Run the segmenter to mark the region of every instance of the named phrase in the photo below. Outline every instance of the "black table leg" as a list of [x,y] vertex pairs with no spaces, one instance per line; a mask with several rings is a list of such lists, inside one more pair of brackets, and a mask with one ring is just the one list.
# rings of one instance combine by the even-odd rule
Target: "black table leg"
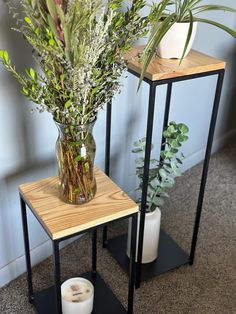
[[32,278],[31,258],[30,255],[29,235],[28,230],[27,215],[26,208],[26,204],[20,194],[21,211],[22,217],[23,232],[24,240],[25,253],[26,265],[27,273],[28,293],[29,301],[31,304],[34,299],[33,289]]
[[93,273],[96,273],[97,271],[97,230],[95,229],[92,234],[92,269]]
[[[172,88],[172,84],[173,86],[172,82],[170,83],[168,83],[167,88],[166,100],[165,107],[164,118],[163,122],[162,139],[162,146],[165,140],[163,136],[163,133],[165,129],[168,125],[169,119],[170,106],[171,102]],[[161,146],[161,149],[162,151],[162,147]]]
[[[107,105],[106,124],[106,135],[105,154],[105,172],[109,177],[110,171],[110,153],[111,135],[111,122],[112,108],[112,104],[110,103],[108,104]],[[104,226],[103,231],[103,246],[104,248],[107,247],[107,236],[108,230],[107,226]]]
[[136,248],[137,230],[137,214],[135,214],[132,218],[132,224],[131,239],[130,256],[130,260],[129,279],[129,283],[128,302],[128,314],[133,314],[134,293],[135,277],[135,272],[136,274],[135,267]]
[[222,71],[219,71],[217,84],[215,97],[212,114],[209,132],[206,151],[205,156],[202,175],[200,188],[197,207],[195,221],[194,229],[193,233],[191,249],[189,260],[189,264],[192,265],[194,261],[196,247],[197,241],[200,222],[203,202],[206,183],[207,178],[208,170],[211,154],[212,146],[214,135],[217,118],[221,94],[223,85],[224,76],[225,70],[220,70]]
[[60,260],[59,245],[59,241],[55,241],[52,241],[53,247],[53,255],[54,273],[54,277],[55,291],[56,309],[56,313],[58,314],[62,314],[62,309],[61,292],[60,265]]
[[144,227],[145,219],[146,205],[147,193],[149,173],[150,158],[151,154],[152,138],[153,128],[154,114],[155,104],[156,86],[154,82],[150,83],[149,100],[148,114],[147,123],[146,137],[145,158],[144,162],[143,185],[142,190],[141,209],[140,213],[139,234],[138,248],[137,267],[136,282],[136,286],[138,289],[140,285],[141,275],[141,269],[142,253],[143,245]]

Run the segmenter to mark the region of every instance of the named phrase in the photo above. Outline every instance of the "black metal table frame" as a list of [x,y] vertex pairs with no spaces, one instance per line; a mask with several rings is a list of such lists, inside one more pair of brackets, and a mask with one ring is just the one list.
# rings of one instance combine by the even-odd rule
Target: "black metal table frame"
[[[93,274],[97,274],[97,227],[105,226],[102,224],[92,228],[87,229],[59,239],[53,240],[48,232],[40,221],[34,213],[27,202],[24,198],[20,192],[20,197],[22,220],[26,263],[27,274],[28,292],[29,302],[33,304],[34,302],[34,294],[32,278],[32,271],[30,251],[29,237],[27,217],[27,205],[47,234],[52,242],[53,256],[54,282],[55,287],[56,307],[56,314],[62,314],[61,289],[61,282],[60,261],[59,244],[63,241],[70,238],[75,237],[86,232],[91,231],[93,232],[92,239],[92,270]],[[132,232],[131,236],[130,263],[128,295],[128,312],[126,313],[132,314],[133,312],[134,284],[135,286],[135,258],[136,244],[137,222],[137,213],[124,217],[112,220],[112,221],[116,221],[132,217]]]
[[[155,108],[156,90],[157,86],[167,84],[167,88],[165,110],[163,124],[163,130],[168,124],[172,90],[173,83],[198,78],[217,75],[218,76],[214,101],[211,118],[205,155],[198,199],[195,220],[189,257],[189,265],[193,265],[194,261],[196,247],[201,216],[205,189],[213,141],[219,106],[221,95],[225,71],[225,69],[221,69],[217,70],[177,77],[153,81],[144,77],[144,81],[149,84],[149,99],[146,134],[146,143],[144,167],[142,196],[141,201],[140,229],[138,243],[138,255],[136,269],[136,287],[140,287],[141,275],[141,267],[142,253],[144,229],[145,217],[145,207],[147,195],[150,160],[153,129],[154,114]],[[106,134],[105,163],[105,171],[107,175],[109,175],[110,167],[110,152],[111,130],[111,121],[112,107],[109,103],[107,110]],[[103,230],[103,246],[106,247],[108,239],[107,234],[107,226],[105,226]],[[140,74],[130,69],[128,71],[135,76],[139,78]],[[163,138],[162,138],[162,145],[164,140]]]

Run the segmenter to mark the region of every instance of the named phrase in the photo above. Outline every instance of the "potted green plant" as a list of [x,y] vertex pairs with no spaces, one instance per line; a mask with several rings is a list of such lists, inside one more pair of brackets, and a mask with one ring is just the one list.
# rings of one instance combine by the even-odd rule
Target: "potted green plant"
[[59,130],[59,135],[56,148],[59,170],[59,195],[64,201],[74,204],[80,204],[90,201],[96,193],[96,184],[93,164],[96,148],[92,133],[93,126],[96,120],[99,110],[112,101],[113,95],[121,89],[120,77],[126,68],[126,63],[123,55],[131,46],[133,42],[144,35],[147,29],[148,19],[141,16],[141,10],[146,4],[144,0],[138,0],[130,1],[130,7],[124,10],[120,0],[109,0],[105,2],[101,0],[21,0],[15,9],[14,1],[8,1],[10,10],[17,19],[17,29],[33,48],[33,55],[39,66],[39,71],[33,68],[25,69],[25,73],[19,73],[11,61],[8,52],[0,49],[0,61],[3,65],[18,81],[22,92],[27,98],[37,104],[36,108],[39,112],[46,111],[50,112]]
[[[150,165],[148,186],[145,219],[143,245],[142,258],[142,263],[149,263],[155,260],[158,255],[158,248],[161,218],[161,213],[160,209],[164,203],[164,198],[169,197],[167,190],[173,187],[175,183],[175,178],[181,175],[179,166],[182,162],[183,155],[178,152],[183,142],[187,141],[188,128],[185,124],[173,122],[170,122],[168,126],[164,131],[163,135],[164,139],[163,148],[161,152],[160,160],[154,159],[150,159]],[[141,154],[141,156],[135,159],[136,167],[136,174],[139,180],[139,186],[137,190],[142,191],[144,166],[144,159],[146,140],[147,139],[143,138],[134,143],[134,149],[131,151],[136,154]],[[131,225],[129,222],[127,246],[127,255],[129,256],[131,229]],[[137,240],[139,237],[139,229],[140,213],[138,216],[138,221]],[[141,197],[138,201],[139,205],[141,202]],[[137,257],[137,251],[136,253],[136,259]]]
[[207,23],[223,30],[235,38],[236,36],[236,31],[224,25],[212,20],[199,17],[199,14],[209,11],[224,11],[236,13],[235,9],[230,7],[216,4],[207,5],[203,4],[203,0],[164,0],[157,4],[152,5],[152,11],[149,17],[152,25],[149,38],[143,54],[143,67],[141,76],[142,78],[154,54],[158,54],[162,58],[174,58],[181,59],[185,57],[190,50],[193,43],[197,28],[197,23]]

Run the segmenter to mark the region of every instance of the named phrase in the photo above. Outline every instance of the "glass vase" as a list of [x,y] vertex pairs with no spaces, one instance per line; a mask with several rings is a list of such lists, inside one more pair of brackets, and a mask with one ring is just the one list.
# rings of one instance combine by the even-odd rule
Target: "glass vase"
[[59,132],[59,135],[56,144],[56,154],[58,163],[59,183],[59,197],[67,203],[74,204],[82,204],[88,202],[93,199],[96,193],[96,182],[94,172],[94,162],[96,146],[92,133],[95,122],[79,126],[62,124],[55,122]]

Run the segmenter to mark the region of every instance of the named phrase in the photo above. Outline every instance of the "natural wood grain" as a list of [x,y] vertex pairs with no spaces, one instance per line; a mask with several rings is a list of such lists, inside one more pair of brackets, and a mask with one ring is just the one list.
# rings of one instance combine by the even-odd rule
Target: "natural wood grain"
[[81,205],[74,205],[66,204],[58,198],[58,177],[51,177],[34,182],[20,185],[19,188],[21,194],[36,216],[48,232],[52,239],[58,239],[108,222],[120,218],[125,217],[138,211],[138,205],[133,201],[109,178],[100,170],[96,168],[95,172],[97,184],[97,192],[95,198],[87,204]]
[[[179,60],[173,59],[162,59],[154,56],[145,74],[145,77],[153,81],[166,79],[194,74],[207,72],[217,70],[224,69],[226,65],[224,61],[214,58],[197,51],[191,50],[187,57],[182,61],[181,65],[179,65]],[[130,52],[125,55],[125,58],[128,62],[128,68],[140,74],[142,67],[142,63],[140,63],[138,58],[139,54],[144,50],[144,46],[138,46],[133,48]]]

